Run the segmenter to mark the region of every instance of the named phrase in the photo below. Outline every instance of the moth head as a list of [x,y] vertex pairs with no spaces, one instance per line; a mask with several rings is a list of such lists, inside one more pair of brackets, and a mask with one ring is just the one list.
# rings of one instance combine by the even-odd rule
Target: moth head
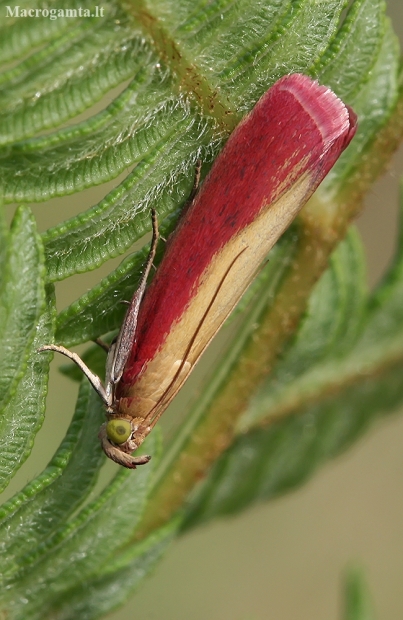
[[130,420],[125,419],[121,418],[115,418],[109,420],[106,424],[106,436],[110,442],[116,445],[120,445],[125,443],[131,438],[133,431],[132,425]]
[[139,465],[148,463],[151,458],[149,455],[144,455],[135,457],[130,454],[138,448],[142,441],[136,440],[135,436],[137,428],[134,426],[132,421],[122,418],[113,418],[102,425],[98,435],[103,449],[108,458],[121,465],[127,468],[134,469]]

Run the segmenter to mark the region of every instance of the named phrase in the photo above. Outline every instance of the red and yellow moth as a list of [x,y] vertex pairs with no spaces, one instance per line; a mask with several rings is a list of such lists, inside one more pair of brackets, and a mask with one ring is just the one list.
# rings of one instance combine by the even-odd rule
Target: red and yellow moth
[[153,261],[158,235],[156,219],[153,212],[153,238],[149,256],[142,280],[128,308],[120,333],[108,352],[105,384],[85,366],[78,356],[61,346],[47,345],[41,349],[61,352],[79,365],[105,403],[107,421],[101,428],[99,435],[104,452],[114,461],[130,469],[149,461],[149,456],[132,456],[132,452],[139,447],[183,384],[203,352],[250,284],[267,254],[304,205],[352,139],[356,130],[356,115],[330,90],[304,75],[294,74],[283,77],[268,90],[233,132],[191,205],[185,210],[175,231],[168,240],[166,252],[153,280],[147,289],[146,282]]

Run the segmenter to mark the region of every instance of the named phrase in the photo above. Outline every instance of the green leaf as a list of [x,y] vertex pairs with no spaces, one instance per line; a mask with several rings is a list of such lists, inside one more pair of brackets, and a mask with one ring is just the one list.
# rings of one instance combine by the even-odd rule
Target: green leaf
[[5,269],[5,263],[7,259],[7,250],[9,243],[9,231],[7,225],[3,205],[1,202],[0,207],[0,289],[2,289]]
[[[71,29],[73,25],[71,19],[67,18],[54,20],[37,18],[33,19],[24,19],[14,13],[11,15],[7,12],[7,22],[5,27],[1,28],[0,43],[0,57],[3,62],[19,58],[37,46],[41,45],[58,37],[61,32]],[[85,0],[79,3],[75,0],[69,3],[62,0],[58,6],[73,8],[80,6],[84,7],[90,4]],[[20,8],[31,8],[35,9],[43,6],[41,2],[36,0],[29,4],[24,2],[20,3]]]
[[[169,134],[163,136],[121,184],[93,208],[66,222],[49,230],[43,236],[50,280],[59,280],[71,275],[94,269],[110,258],[120,255],[150,229],[150,208],[155,207],[161,220],[167,215],[185,203],[191,190],[196,162],[200,154],[199,146],[194,146],[197,136],[202,129],[190,119],[183,118],[169,130]],[[162,177],[172,175],[168,185],[162,182]],[[193,141],[188,134],[192,129]]]
[[[34,220],[29,212],[25,210],[19,210],[13,221],[2,279],[1,302],[0,338],[2,342],[2,348],[0,356],[0,407],[4,407],[11,396],[26,364],[27,349],[33,340],[37,320],[44,307],[45,295],[43,281],[44,272],[43,263],[43,251],[36,233]],[[19,250],[24,247],[24,256]]]
[[375,620],[375,616],[370,595],[362,569],[356,568],[350,568],[345,575],[345,582],[344,586],[345,590],[345,605],[344,620]]
[[102,403],[85,378],[81,386],[75,413],[65,438],[47,468],[24,488],[0,508],[0,535],[2,555],[2,573],[9,575],[18,569],[22,562],[21,558],[33,548],[45,542],[77,508],[92,488],[97,478],[100,466],[104,463],[105,458],[100,448],[97,434],[104,417],[104,413]]
[[[5,592],[3,604],[15,620],[28,618],[42,618],[43,610],[54,605],[54,603],[63,593],[104,572],[115,557],[116,553],[130,541],[144,509],[151,477],[154,467],[149,464],[135,472],[121,468],[113,480],[99,497],[82,509],[80,513],[56,530],[53,534],[20,558],[18,571],[4,574],[9,587],[13,585],[11,597]],[[144,443],[144,448],[155,456],[157,432]]]
[[332,88],[343,101],[350,102],[355,93],[362,88],[363,83],[367,82],[371,71],[379,56],[382,39],[385,34],[385,3],[381,0],[357,0],[350,5],[345,19],[336,37],[329,47],[325,55],[321,59],[319,65],[315,69],[315,74],[321,82]]
[[[212,42],[211,54],[218,69],[217,74],[217,83],[239,110],[250,110],[256,101],[267,89],[267,76],[270,75],[272,84],[283,75],[295,72],[308,72],[311,65],[315,64],[324,53],[337,30],[341,12],[344,7],[344,2],[339,0],[321,1],[313,3],[309,2],[273,3],[268,6],[262,5],[257,12],[254,3],[244,2],[237,5],[237,19],[229,29],[228,37],[232,43],[224,50],[225,40],[223,36],[218,37],[217,43]],[[277,13],[281,8],[281,18],[273,21],[273,12]],[[305,37],[294,36],[298,32],[305,32]],[[250,22],[254,37],[246,26]],[[198,14],[202,19],[202,9]],[[254,30],[256,23],[260,25]]]
[[[361,84],[359,89],[347,96],[345,100],[353,109],[358,116],[359,121],[357,134],[349,147],[335,165],[319,188],[319,194],[329,195],[334,193],[348,177],[361,160],[365,151],[376,137],[377,133],[393,110],[399,94],[399,44],[388,20],[384,16],[382,23],[384,30],[376,60],[372,67],[368,68],[369,76],[365,82]],[[329,85],[338,92],[339,83],[330,81]]]
[[1,407],[0,432],[2,447],[0,458],[0,490],[4,488],[31,451],[34,438],[43,421],[47,388],[48,359],[38,354],[37,350],[44,342],[52,340],[52,313],[45,309],[45,295],[43,251],[35,226],[35,222],[30,212],[25,209],[18,209],[12,225],[2,281],[0,307],[0,401]]
[[132,546],[126,551],[113,558],[102,574],[89,580],[84,584],[80,584],[75,588],[69,591],[52,605],[49,610],[44,610],[40,620],[52,620],[56,615],[59,620],[74,620],[81,618],[88,620],[99,618],[124,602],[137,587],[142,580],[154,567],[177,532],[179,523],[176,518],[166,526],[155,532],[141,543]]
[[[139,36],[134,37],[133,26],[125,13],[117,9],[104,20],[81,20],[77,26],[77,21],[62,35],[57,37],[47,46],[35,52],[16,66],[0,74],[0,82],[7,83],[9,87],[0,96],[3,111],[0,115],[1,144],[12,143],[34,135],[38,132],[51,127],[56,127],[95,103],[109,90],[137,72],[141,75],[141,62],[143,58]],[[37,150],[40,146],[55,144],[54,138],[43,137],[39,140],[30,141],[20,145],[16,151],[28,153],[32,149]],[[58,132],[59,140],[72,139],[72,130]],[[96,122],[81,124],[82,130],[86,127],[92,131],[96,131]],[[105,112],[98,115],[98,125],[109,116]],[[97,55],[97,61],[94,67],[93,56]],[[120,27],[116,28],[117,19],[120,23]]]

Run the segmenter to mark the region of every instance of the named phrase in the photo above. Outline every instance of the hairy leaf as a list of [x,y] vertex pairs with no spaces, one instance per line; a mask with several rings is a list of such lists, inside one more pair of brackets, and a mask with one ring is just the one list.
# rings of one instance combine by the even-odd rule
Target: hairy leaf
[[83,380],[74,416],[64,440],[46,469],[20,492],[2,506],[0,510],[0,536],[3,561],[2,566],[2,575],[8,575],[17,570],[22,561],[21,558],[35,546],[43,544],[76,509],[94,485],[101,465],[105,461],[97,436],[99,427],[103,420],[103,408],[99,399],[86,380]]
[[[52,339],[52,313],[45,309],[45,295],[43,249],[35,227],[35,221],[28,210],[21,209],[16,212],[9,237],[0,294],[0,407],[1,411],[0,428],[2,447],[0,458],[0,489],[4,488],[31,451],[33,440],[43,421],[47,388],[48,360],[38,355],[37,348],[46,340]],[[49,296],[48,302],[51,309],[52,302]]]
[[79,584],[57,600],[49,605],[48,609],[43,609],[38,617],[42,620],[47,619],[51,620],[56,616],[60,620],[74,620],[79,617],[88,620],[99,618],[121,604],[138,586],[142,580],[153,568],[164,552],[176,533],[179,525],[178,520],[175,520],[154,533],[140,544],[133,545],[110,560],[107,566],[103,567],[103,571],[91,578],[84,584]]
[[[135,472],[121,468],[110,485],[93,501],[81,510],[79,514],[57,529],[53,534],[20,558],[18,570],[5,573],[5,579],[9,589],[13,584],[11,597],[5,592],[4,603],[14,618],[41,618],[43,611],[68,590],[99,574],[114,559],[116,552],[130,540],[144,507],[154,466],[150,465]],[[147,440],[146,448],[155,454],[156,434]]]

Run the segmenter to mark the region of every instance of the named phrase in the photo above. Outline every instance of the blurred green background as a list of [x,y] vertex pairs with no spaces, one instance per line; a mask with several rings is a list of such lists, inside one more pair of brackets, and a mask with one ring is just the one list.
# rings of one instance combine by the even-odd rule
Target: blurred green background
[[[378,620],[403,619],[403,589],[401,585],[403,569],[403,416],[396,415],[372,428],[368,434],[346,454],[327,465],[303,488],[273,502],[257,506],[237,518],[211,523],[174,543],[163,560],[125,607],[107,617],[111,620],[256,620],[334,620],[342,618],[342,573],[350,563],[359,563],[365,568]],[[397,221],[399,176],[403,174],[403,149],[384,178],[375,185],[368,197],[365,211],[358,222],[368,254],[369,283],[372,287],[378,282],[393,253]],[[5,495],[9,495],[39,472],[47,463],[66,430],[73,410],[77,388],[56,371],[62,361],[55,358],[52,367],[52,380],[49,398],[49,414],[35,444],[32,457],[21,469]],[[105,195],[107,189],[104,185],[76,196],[53,200],[46,204],[33,206],[41,230],[70,215],[95,202]],[[74,277],[57,288],[59,309],[70,302],[119,263],[120,259],[109,263],[92,274]],[[403,0],[388,0],[389,14],[403,46]],[[197,375],[187,391],[197,390]],[[185,410],[187,394],[176,407]]]

